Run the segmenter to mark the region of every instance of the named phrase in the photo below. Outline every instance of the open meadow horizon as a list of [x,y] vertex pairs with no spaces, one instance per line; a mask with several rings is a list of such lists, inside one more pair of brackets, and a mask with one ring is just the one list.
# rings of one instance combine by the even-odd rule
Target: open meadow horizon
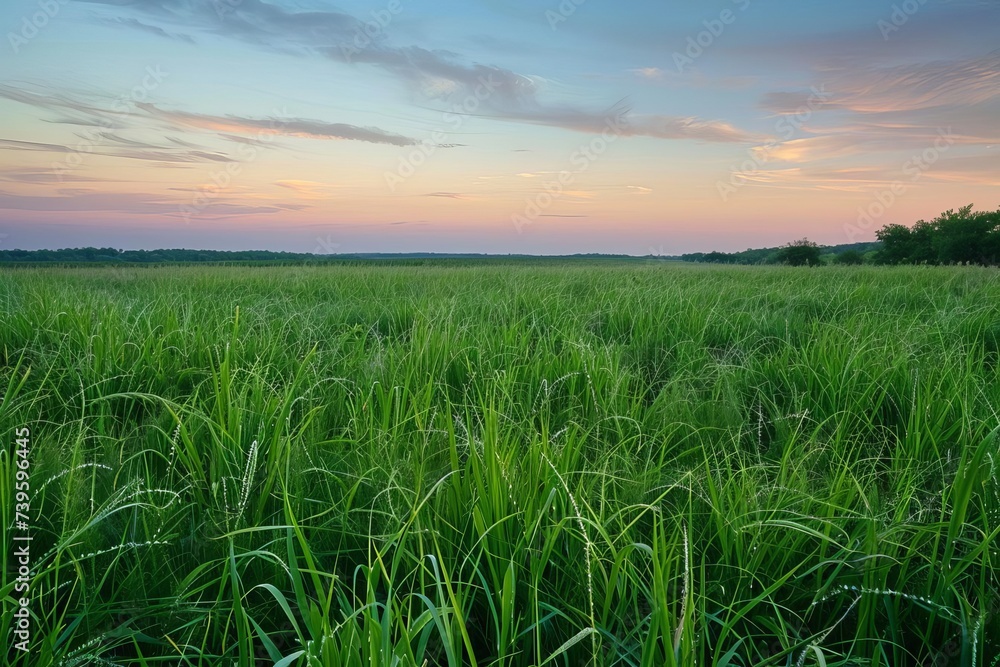
[[0,21],[0,666],[18,667],[1000,667],[1000,0],[843,0],[838,2],[509,0],[2,0]]

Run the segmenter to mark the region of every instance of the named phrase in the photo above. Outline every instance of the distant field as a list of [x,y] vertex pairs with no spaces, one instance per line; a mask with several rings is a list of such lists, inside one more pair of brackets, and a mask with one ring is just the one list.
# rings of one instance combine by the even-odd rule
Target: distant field
[[[1000,665],[1000,375],[1000,272],[975,268],[751,268],[579,261],[478,265],[0,269],[1,484],[4,558],[2,627],[11,664],[118,665],[646,665]],[[31,663],[16,649],[16,433],[29,428]]]

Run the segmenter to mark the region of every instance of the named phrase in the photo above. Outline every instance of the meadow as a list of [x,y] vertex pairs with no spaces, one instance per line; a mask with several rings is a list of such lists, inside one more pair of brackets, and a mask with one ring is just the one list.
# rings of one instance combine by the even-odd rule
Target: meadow
[[[710,267],[657,262],[520,262],[306,266],[0,269],[0,487],[4,562],[1,627],[10,665],[530,666],[1000,665],[1000,414],[1000,273],[975,267]],[[14,649],[16,432],[30,429],[30,651]]]

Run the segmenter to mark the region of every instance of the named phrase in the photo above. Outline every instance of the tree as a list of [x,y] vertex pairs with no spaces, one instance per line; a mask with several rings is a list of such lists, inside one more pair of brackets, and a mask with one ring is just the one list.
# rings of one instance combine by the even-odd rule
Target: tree
[[911,230],[908,262],[918,264],[937,264],[940,260],[935,239],[938,235],[939,227],[937,221],[928,222],[921,220],[915,224]]
[[992,263],[992,247],[997,224],[995,214],[987,213],[973,213],[971,204],[956,211],[948,210],[934,221],[937,234],[934,239],[934,245],[939,261],[946,263],[964,263],[987,264]]
[[834,262],[841,265],[861,265],[865,261],[863,256],[858,250],[847,250],[835,256]]
[[805,238],[792,242],[780,248],[776,256],[777,262],[791,266],[817,266],[822,263],[820,258],[821,252],[819,246],[815,243]]
[[912,249],[912,234],[909,228],[900,224],[889,224],[876,231],[876,238],[882,243],[882,247],[877,256],[880,263],[893,264],[907,263],[911,261]]
[[714,251],[704,255],[700,261],[710,263],[732,263],[732,258],[729,254],[716,251]]
[[948,210],[930,222],[919,220],[911,229],[899,224],[890,224],[877,231],[876,236],[882,243],[878,261],[890,264],[913,263],[947,264],[962,263],[971,263],[983,265],[996,265],[1000,259],[1000,210],[992,212],[973,212],[971,204],[956,210]]

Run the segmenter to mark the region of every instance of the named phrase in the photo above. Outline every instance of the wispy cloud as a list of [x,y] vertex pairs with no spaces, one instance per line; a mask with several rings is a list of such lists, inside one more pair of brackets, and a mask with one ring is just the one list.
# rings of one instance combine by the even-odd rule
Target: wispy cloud
[[332,184],[306,180],[287,179],[274,182],[276,186],[295,192],[303,198],[310,199],[327,199],[335,195],[338,186]]
[[[200,150],[181,150],[173,151],[161,150],[154,144],[142,146],[136,142],[129,142],[133,145],[115,149],[113,144],[107,147],[103,146],[99,148],[88,144],[85,153],[93,155],[107,157],[143,160],[166,163],[232,162],[233,158],[225,154]],[[4,139],[0,139],[0,150],[43,152],[66,154],[74,154],[82,152],[78,148],[66,145]]]
[[[883,165],[864,167],[838,167],[816,164],[805,164],[800,166],[769,169],[756,172],[748,180],[757,185],[805,190],[827,190],[851,193],[868,192],[889,186],[898,181],[914,182],[916,171],[905,171],[900,163],[888,163]],[[919,172],[919,182],[960,183],[993,186],[1000,185],[1000,156],[971,156],[949,157],[945,156],[939,158],[930,169]]]
[[115,17],[117,18],[103,19],[100,22],[107,25],[137,30],[160,37],[194,44],[195,40],[191,36],[184,34],[177,34],[163,29],[157,26],[145,23],[137,19],[133,18]]
[[0,83],[0,98],[57,114],[49,122],[89,129],[76,133],[79,141],[60,144],[6,139],[0,139],[0,150],[90,154],[98,156],[177,164],[233,162],[234,158],[224,152],[190,141],[167,135],[162,143],[146,139],[149,129],[165,127],[174,132],[212,132],[226,140],[261,147],[275,148],[274,135],[326,140],[346,140],[397,146],[410,146],[418,144],[417,140],[377,128],[291,117],[258,118],[232,115],[224,116],[169,110],[148,102],[136,102],[127,108],[122,108],[121,101],[100,92],[53,92],[43,87],[22,88]]
[[468,195],[460,193],[452,192],[431,192],[433,193],[428,193],[422,196],[430,197],[447,198],[451,199],[464,200],[472,198]]
[[829,66],[817,74],[830,97],[819,105],[808,106],[810,91],[770,91],[760,99],[761,108],[775,115],[803,114],[803,109],[810,108],[806,116],[810,121],[790,138],[757,147],[757,155],[767,161],[807,163],[865,155],[871,158],[881,155],[886,163],[896,163],[899,155],[926,150],[935,145],[943,131],[953,144],[976,152],[1000,140],[1000,129],[995,120],[1000,114],[1000,50],[985,56],[887,66]]
[[665,71],[657,67],[644,67],[628,70],[636,76],[642,79],[653,80],[662,80],[665,76]]
[[[1000,50],[982,57],[926,62],[892,66],[828,66],[816,73],[829,97],[820,107],[820,111],[849,111],[861,114],[892,114],[895,119],[908,112],[935,110],[946,111],[1000,100]],[[793,114],[802,109],[814,93],[809,90],[792,91],[771,91],[764,94],[758,104],[763,110],[776,114]]]
[[0,139],[0,150],[30,151],[39,152],[50,152],[65,153],[74,152],[68,147],[64,145],[27,141]]
[[0,180],[29,184],[49,185],[59,183],[107,183],[109,179],[92,177],[80,174],[70,173],[65,174],[57,173],[50,169],[40,169],[27,168],[23,169],[12,169],[0,170]]
[[254,118],[231,115],[223,116],[176,111],[162,109],[151,103],[137,103],[137,106],[151,117],[168,122],[176,127],[188,127],[230,134],[243,133],[258,135],[262,133],[318,139],[349,140],[403,146],[415,145],[419,142],[415,139],[388,132],[375,127],[360,127],[348,124],[298,118]]
[[[206,8],[211,4],[184,0],[147,0],[126,4],[127,10],[164,23],[175,32],[185,25],[190,30],[211,32],[261,47],[302,54],[318,54],[343,65],[375,67],[395,77],[417,98],[438,100],[446,106],[474,98],[479,99],[479,114],[503,120],[551,126],[584,133],[604,132],[607,113],[574,107],[543,102],[542,80],[496,65],[464,62],[460,55],[450,51],[432,50],[415,45],[399,46],[391,45],[383,32],[377,33],[362,50],[356,47],[357,36],[363,32],[366,21],[336,10],[295,11],[256,0],[243,0],[234,11],[216,12]],[[621,115],[628,125],[622,136],[642,136],[670,140],[692,140],[710,142],[753,142],[756,138],[727,122],[706,120],[686,115],[634,114],[625,109]],[[304,136],[353,139],[399,145],[413,145],[408,139],[369,128],[357,128],[352,126],[318,127],[311,121],[302,121],[301,132]],[[85,0],[97,4],[120,7],[121,0]],[[645,68],[646,75],[656,76],[657,68]],[[217,116],[215,125],[226,126]]]
[[[0,191],[0,209],[27,211],[70,212],[118,212],[131,214],[178,215],[178,203],[169,197],[142,193],[98,192],[83,190],[68,190],[61,196],[34,196],[14,194]],[[232,200],[221,200],[213,203],[211,210],[212,215],[218,217],[240,215],[270,214],[286,211],[303,210],[304,204],[287,203],[249,204]]]

